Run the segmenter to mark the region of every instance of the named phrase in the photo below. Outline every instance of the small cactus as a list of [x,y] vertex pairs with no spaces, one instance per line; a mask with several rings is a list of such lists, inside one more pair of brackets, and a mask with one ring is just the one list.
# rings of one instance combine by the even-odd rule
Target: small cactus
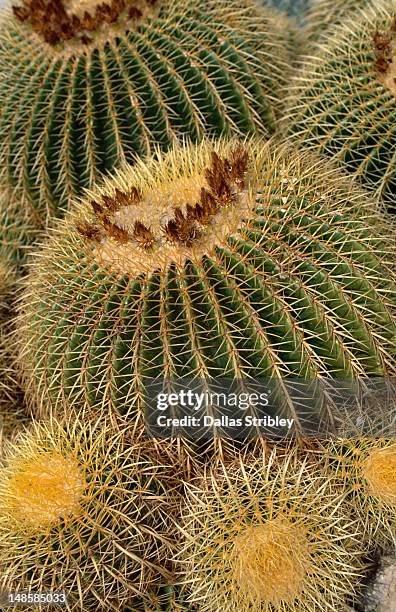
[[[370,198],[345,180],[336,168],[312,156],[272,142],[211,141],[174,148],[169,154],[154,156],[116,173],[75,205],[66,220],[61,220],[45,245],[33,257],[31,274],[26,280],[17,333],[26,384],[45,412],[47,399],[89,404],[99,410],[110,409],[127,416],[139,414],[147,378],[277,378],[286,377],[355,379],[364,376],[387,376],[394,372],[395,309],[394,242]],[[292,398],[286,393],[286,409],[298,420]]]
[[396,544],[396,441],[392,439],[367,437],[336,440],[331,440],[327,444],[324,456],[322,460],[337,476],[338,481],[345,488],[352,511],[359,518],[365,540],[372,546],[380,547],[391,543]]
[[321,475],[315,461],[299,460],[294,447],[282,459],[276,449],[264,457],[252,457],[248,455],[231,465],[208,470],[205,477],[186,485],[186,501],[181,513],[181,530],[185,545],[177,558],[182,589],[190,605],[198,604],[200,612],[256,611],[269,612],[294,611],[341,610],[347,596],[352,596],[358,584],[361,565],[356,523],[342,514],[342,489],[334,486],[334,479]]
[[[3,75],[0,93],[0,182],[13,198],[15,192],[19,200],[19,215],[27,217],[21,221],[21,232],[26,225],[32,231],[46,225],[50,217],[62,215],[71,197],[79,194],[102,175],[137,155],[148,154],[157,144],[165,149],[185,135],[197,142],[206,134],[218,135],[257,133],[271,133],[275,128],[280,107],[279,86],[287,81],[289,36],[284,21],[261,8],[252,0],[129,0],[113,0],[99,4],[91,0],[82,5],[55,0],[23,0],[10,12],[6,12],[0,24],[0,66]],[[3,225],[8,229],[7,220],[3,212]]]
[[68,599],[68,610],[120,610],[143,597],[146,589],[157,581],[170,578],[165,564],[172,550],[171,503],[175,504],[176,494],[172,487],[174,469],[165,457],[154,459],[144,441],[132,443],[127,430],[117,428],[104,418],[94,422],[87,414],[70,414],[62,422],[52,418],[42,423],[33,423],[29,430],[19,435],[14,443],[6,445],[4,465],[0,470],[0,537],[1,591],[63,591]]
[[396,4],[394,0],[381,0],[366,6],[364,10],[354,13],[333,31],[330,37],[321,42],[314,55],[307,57],[305,63],[291,85],[287,119],[289,135],[300,139],[310,148],[334,157],[342,162],[348,170],[355,174],[387,204],[390,211],[395,212],[396,176],[396,166],[394,152],[396,144],[396,129],[394,120],[396,112],[395,62],[396,44]]

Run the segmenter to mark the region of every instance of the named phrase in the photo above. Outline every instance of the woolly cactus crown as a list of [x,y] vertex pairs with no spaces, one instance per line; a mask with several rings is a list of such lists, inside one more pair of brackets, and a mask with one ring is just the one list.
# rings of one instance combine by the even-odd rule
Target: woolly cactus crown
[[396,139],[395,119],[396,115],[395,59],[396,41],[396,3],[392,0],[380,0],[352,13],[317,47],[316,54],[306,58],[305,64],[291,85],[288,114],[289,134],[300,139],[309,146],[340,160],[367,185],[375,189],[377,195],[385,201],[391,210],[395,211],[396,177],[395,151]]
[[[206,141],[198,145],[186,145],[128,166],[85,195],[64,221],[60,221],[45,246],[33,256],[31,275],[27,278],[17,333],[27,386],[35,395],[67,402],[86,402],[100,410],[111,409],[126,415],[140,413],[145,380],[155,378],[263,378],[267,377],[352,378],[363,376],[385,376],[394,372],[395,304],[393,261],[394,243],[370,199],[341,176],[338,170],[311,156],[271,142]],[[296,416],[293,402],[285,390],[285,411]]]

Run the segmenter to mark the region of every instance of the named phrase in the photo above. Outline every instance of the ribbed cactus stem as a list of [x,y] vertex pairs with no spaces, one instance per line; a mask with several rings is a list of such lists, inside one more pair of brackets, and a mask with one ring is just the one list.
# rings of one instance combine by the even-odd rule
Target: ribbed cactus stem
[[211,465],[202,476],[185,485],[186,496],[181,508],[180,527],[182,534],[182,549],[176,559],[176,569],[184,596],[191,609],[198,609],[203,612],[259,611],[264,612],[315,612],[319,610],[342,610],[346,595],[353,595],[361,565],[362,548],[359,541],[356,522],[353,516],[344,514],[342,503],[345,493],[343,487],[334,487],[334,474],[321,473],[320,466],[314,461],[299,459],[296,445],[288,448],[283,457],[279,447],[256,458],[247,452],[234,463]]
[[396,524],[396,444],[394,438],[366,437],[360,437],[355,435],[355,437],[329,441],[326,445],[326,449],[322,458],[323,465],[328,471],[336,473],[339,483],[347,486],[348,494],[346,500],[355,515],[359,517],[362,528],[362,538],[370,548],[373,544],[377,547],[388,546],[390,542],[394,544]]
[[394,152],[396,140],[394,116],[396,109],[396,68],[396,25],[394,0],[379,0],[375,2],[364,2],[363,7],[340,18],[331,35],[324,37],[313,53],[305,57],[304,64],[289,87],[290,101],[287,116],[290,134],[305,142],[309,147],[339,160],[360,180],[375,190],[376,194],[388,207],[389,212],[395,212],[396,168]]
[[0,590],[23,590],[38,591],[61,590],[67,593],[69,611],[94,610],[104,612],[111,610],[137,609],[136,599],[142,601],[148,590],[169,579],[168,560],[174,545],[171,517],[175,515],[175,507],[170,505],[178,502],[175,473],[172,464],[176,463],[169,452],[159,458],[145,440],[137,440],[132,428],[126,428],[103,417],[93,422],[88,412],[77,413],[69,411],[60,421],[52,417],[45,422],[33,422],[11,442],[4,444],[0,472]]
[[[108,172],[153,152],[155,148],[167,150],[185,138],[197,143],[206,136],[269,134],[275,131],[283,104],[278,94],[283,83],[287,82],[290,65],[290,29],[285,18],[268,9],[260,8],[254,0],[159,0],[109,0],[105,2],[68,3],[64,0],[25,0],[5,15],[0,27],[0,69],[5,77],[0,96],[0,180],[1,184],[0,205],[1,251],[24,260],[23,247],[35,239],[52,216],[62,216],[71,201]],[[18,204],[10,211],[10,201]]]

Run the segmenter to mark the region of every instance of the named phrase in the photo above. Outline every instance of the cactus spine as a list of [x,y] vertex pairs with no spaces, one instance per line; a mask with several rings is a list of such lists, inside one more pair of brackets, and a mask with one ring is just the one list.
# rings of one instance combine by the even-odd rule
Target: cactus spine
[[69,412],[68,417],[59,422],[53,418],[44,423],[33,423],[29,431],[19,435],[14,444],[7,445],[4,467],[0,469],[0,558],[2,573],[0,586],[2,590],[63,591],[67,594],[69,610],[119,610],[144,597],[147,588],[159,580],[169,578],[166,563],[172,551],[171,501],[176,502],[176,492],[172,490],[172,474],[174,470],[163,455],[160,460],[153,457],[144,441],[132,443],[127,430],[117,428],[104,418],[94,422],[87,414],[73,414]]
[[316,56],[308,58],[291,88],[288,114],[289,134],[302,140],[306,144],[343,162],[348,170],[354,173],[367,185],[375,189],[377,195],[387,203],[390,210],[395,211],[396,169],[394,154],[396,140],[395,117],[396,110],[395,67],[394,57],[396,46],[396,5],[394,0],[382,0],[366,7],[359,15],[355,13],[334,31],[318,48]]
[[1,117],[0,122],[0,183],[10,192],[17,195],[20,213],[27,216],[29,228],[41,228],[51,216],[63,214],[71,196],[78,194],[105,173],[138,155],[148,154],[156,144],[166,149],[174,142],[187,136],[196,142],[205,135],[269,133],[274,130],[280,105],[278,93],[288,68],[288,34],[282,19],[262,10],[251,0],[236,2],[232,0],[137,0],[112,0],[112,4],[89,2],[79,11],[77,2],[66,10],[62,0],[25,1],[2,19],[0,33],[0,66],[5,77],[0,94]]
[[394,243],[370,199],[325,162],[271,142],[206,141],[200,144],[177,147],[167,154],[151,157],[119,172],[88,194],[58,226],[41,251],[36,253],[31,275],[27,278],[17,333],[27,386],[44,409],[48,398],[69,402],[86,402],[100,410],[109,408],[127,416],[138,413],[147,378],[242,378],[315,377],[356,378],[363,376],[387,376],[395,371],[394,350],[395,332]]
[[253,611],[272,612],[302,610],[341,610],[346,597],[353,595],[359,581],[358,577],[361,566],[356,524],[342,514],[342,489],[337,489],[332,479],[320,474],[316,462],[299,461],[294,450],[290,449],[287,457],[281,459],[279,451],[274,450],[264,458],[247,456],[231,465],[208,470],[204,477],[186,485],[186,503],[182,510],[181,528],[185,543],[179,557],[180,579],[190,605],[197,603],[201,612]]

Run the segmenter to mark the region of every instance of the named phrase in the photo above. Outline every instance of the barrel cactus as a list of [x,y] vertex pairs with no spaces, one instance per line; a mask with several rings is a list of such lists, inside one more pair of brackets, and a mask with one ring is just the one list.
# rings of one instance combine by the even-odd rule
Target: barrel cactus
[[170,579],[166,561],[172,553],[172,529],[170,517],[177,499],[172,479],[175,469],[164,455],[159,459],[152,456],[145,442],[126,440],[129,431],[117,427],[104,418],[94,421],[86,414],[70,415],[61,421],[52,418],[46,422],[34,423],[28,431],[19,435],[15,443],[6,445],[4,465],[0,470],[0,536],[1,592],[31,591],[41,593],[50,591],[65,592],[69,610],[120,610],[143,598],[146,590],[158,580]]
[[[101,175],[135,156],[149,153],[155,144],[165,148],[186,135],[196,142],[206,133],[219,136],[234,133],[269,133],[274,131],[280,106],[279,88],[287,79],[289,35],[282,18],[262,9],[252,0],[112,0],[108,4],[91,0],[83,3],[46,0],[22,0],[20,4],[4,14],[0,24],[0,67],[3,75],[0,93],[0,184],[18,197],[20,214],[26,215],[20,231],[27,224],[30,229],[44,227],[49,217],[62,214],[67,207],[70,196],[78,194]],[[6,217],[2,223],[8,229]]]
[[195,603],[201,612],[256,611],[275,612],[292,611],[344,610],[346,597],[351,598],[359,583],[362,550],[358,542],[359,533],[356,522],[343,513],[343,490],[334,485],[335,479],[321,474],[316,463],[297,459],[295,449],[291,450],[284,459],[278,458],[276,450],[264,458],[247,456],[232,465],[208,470],[205,477],[186,485],[186,502],[182,509],[180,522],[184,541],[183,549],[178,556],[179,578],[192,609]]
[[354,173],[388,205],[390,210],[395,211],[396,177],[395,149],[396,143],[395,119],[396,115],[395,63],[393,59],[396,47],[396,4],[394,0],[382,0],[366,7],[363,12],[353,14],[341,25],[334,29],[332,36],[320,45],[316,56],[307,58],[305,64],[291,86],[288,115],[289,135],[303,139],[306,144],[343,162],[348,170]]
[[349,439],[332,440],[328,442],[322,460],[329,470],[336,474],[338,482],[346,489],[347,499],[355,516],[359,518],[362,529],[362,536],[369,546],[385,547],[396,541],[396,439],[386,438],[357,437]]
[[[41,249],[32,256],[31,274],[26,278],[17,326],[19,358],[29,396],[38,399],[40,415],[45,413],[47,401],[59,401],[61,405],[87,403],[97,411],[113,410],[126,417],[140,415],[146,381],[154,379],[281,379],[285,377],[355,379],[366,376],[388,376],[395,372],[395,306],[394,237],[368,196],[322,160],[271,141],[206,140],[198,145],[184,144],[165,154],[155,155],[123,169],[86,194],[59,223]],[[284,389],[285,408],[300,424],[291,392]]]

